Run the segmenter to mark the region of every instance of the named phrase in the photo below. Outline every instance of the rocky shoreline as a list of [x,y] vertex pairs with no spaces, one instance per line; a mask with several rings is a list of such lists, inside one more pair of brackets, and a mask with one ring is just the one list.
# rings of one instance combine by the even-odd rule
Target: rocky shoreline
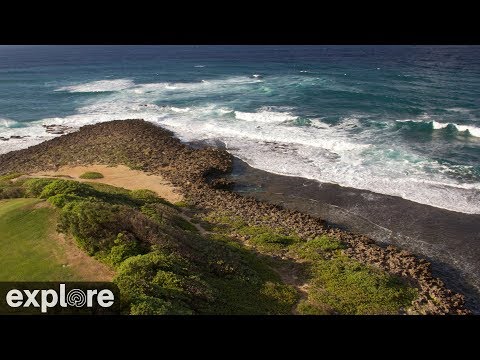
[[243,196],[229,191],[232,182],[225,177],[232,169],[232,156],[224,150],[215,148],[194,149],[175,138],[171,132],[144,121],[134,119],[132,120],[112,121],[83,127],[77,132],[70,133],[29,148],[0,155],[0,175],[12,172],[29,172],[53,170],[65,165],[109,164],[113,165],[124,164],[132,168],[162,175],[176,186],[180,187],[188,199],[197,207],[221,211],[240,216],[250,224],[276,227],[280,226],[288,228],[307,239],[311,239],[319,235],[326,234],[335,238],[347,245],[346,254],[360,262],[378,267],[388,272],[405,278],[419,289],[419,295],[412,305],[412,314],[468,314],[464,301],[464,296],[449,290],[441,280],[432,276],[430,263],[406,251],[391,246],[383,247],[378,245],[370,238],[327,226],[322,220],[306,214]]

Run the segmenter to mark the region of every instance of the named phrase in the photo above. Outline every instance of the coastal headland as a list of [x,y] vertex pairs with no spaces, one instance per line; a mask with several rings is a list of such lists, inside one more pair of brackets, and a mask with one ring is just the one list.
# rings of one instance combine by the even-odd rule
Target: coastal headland
[[[173,203],[182,201],[185,209],[181,214],[197,228],[200,235],[222,231],[261,259],[266,256],[273,259],[264,262],[278,273],[283,283],[296,290],[298,299],[292,302],[292,313],[381,313],[418,314],[468,314],[463,296],[447,288],[442,280],[432,275],[431,265],[428,261],[397,247],[378,243],[364,235],[352,233],[329,225],[320,218],[233,192],[233,182],[230,176],[233,166],[233,157],[221,148],[205,147],[197,148],[181,142],[169,131],[142,120],[133,120],[112,121],[85,126],[76,131],[25,149],[0,155],[0,175],[18,174],[18,178],[50,177],[78,180],[82,171],[98,171],[106,174],[105,179],[98,182],[129,189],[129,177],[139,185],[130,190],[145,188]],[[338,310],[332,303],[335,293],[326,294],[333,281],[346,285],[367,272],[382,276],[391,276],[387,282],[398,281],[398,295],[400,307],[395,311],[373,306],[363,311],[361,305],[346,305]],[[365,285],[371,293],[380,292],[379,297],[383,298],[382,288],[374,284]],[[326,271],[333,263],[339,275],[333,279]],[[203,226],[203,221],[192,221],[201,217],[210,221],[212,227]],[[307,262],[314,270],[310,272],[299,270]],[[279,265],[282,261],[289,266]]]

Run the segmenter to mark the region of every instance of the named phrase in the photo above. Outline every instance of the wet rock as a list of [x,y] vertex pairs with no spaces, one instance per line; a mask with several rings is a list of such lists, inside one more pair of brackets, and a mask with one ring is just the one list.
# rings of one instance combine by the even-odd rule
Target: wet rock
[[62,135],[72,130],[72,128],[64,125],[59,125],[53,124],[51,125],[42,125],[47,133],[52,134]]

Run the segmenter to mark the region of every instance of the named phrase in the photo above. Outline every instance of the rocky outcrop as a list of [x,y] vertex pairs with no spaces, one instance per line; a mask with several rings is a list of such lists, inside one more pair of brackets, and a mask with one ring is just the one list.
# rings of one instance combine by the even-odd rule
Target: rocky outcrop
[[46,132],[50,134],[61,135],[65,134],[74,130],[70,127],[63,125],[59,125],[53,124],[51,125],[42,125],[42,127],[44,127]]
[[189,201],[200,207],[228,212],[241,217],[251,225],[259,225],[288,228],[306,239],[312,239],[317,236],[325,234],[337,238],[347,245],[346,254],[364,263],[383,269],[390,273],[401,276],[417,286],[419,295],[412,305],[411,313],[424,314],[467,314],[464,304],[464,297],[447,289],[441,280],[432,276],[429,262],[403,250],[390,246],[383,248],[367,237],[328,227],[322,220],[297,211],[287,209],[233,193],[227,190],[232,183],[223,176],[229,173],[232,167],[232,156],[224,150],[213,148],[194,149],[180,142],[171,132],[141,120],[124,120],[101,123],[82,127],[79,131],[62,136],[29,148],[0,155],[0,175],[10,172],[30,172],[55,169],[63,165],[109,164],[113,165],[122,164],[152,173],[159,173],[183,190]]

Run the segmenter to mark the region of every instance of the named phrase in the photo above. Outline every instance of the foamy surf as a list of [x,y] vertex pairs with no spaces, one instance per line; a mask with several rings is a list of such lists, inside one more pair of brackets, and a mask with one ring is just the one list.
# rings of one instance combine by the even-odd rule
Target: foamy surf
[[235,115],[236,119],[247,121],[266,123],[275,123],[294,120],[299,117],[288,113],[277,112],[264,110],[259,112],[245,112],[235,111]]
[[[258,97],[264,87],[302,88],[306,92],[310,86],[319,86],[325,90],[357,92],[351,88],[329,77],[308,78],[309,75],[269,76],[264,79],[250,75],[200,79],[190,82],[168,82],[136,83],[130,79],[118,79],[102,80],[65,86],[55,90],[70,92],[107,92],[96,98],[85,98],[73,115],[43,119],[35,123],[29,122],[27,130],[16,129],[13,122],[0,122],[1,136],[31,135],[20,139],[13,138],[0,142],[0,151],[5,152],[27,147],[59,135],[47,134],[41,125],[63,125],[75,130],[82,126],[106,121],[139,118],[167,127],[184,140],[223,141],[232,153],[255,167],[283,175],[298,176],[405,198],[413,201],[454,211],[469,213],[480,213],[478,193],[480,184],[474,181],[465,185],[455,180],[456,173],[466,174],[470,178],[475,178],[475,169],[458,169],[451,165],[438,163],[425,157],[420,157],[403,148],[387,142],[384,146],[373,141],[371,133],[365,130],[363,121],[369,121],[368,116],[360,112],[351,112],[340,117],[333,124],[320,116],[306,116],[288,102],[274,102],[274,106],[261,106],[253,110],[245,110],[239,98],[253,95]],[[449,122],[442,122],[425,114],[410,120],[396,120],[400,124],[409,122],[418,126],[425,126],[434,131],[454,127],[459,131],[478,137],[478,128]],[[395,129],[393,121],[378,122],[380,131],[390,131]],[[218,101],[230,96],[234,101]],[[199,104],[198,99],[206,99]]]
[[467,133],[471,136],[476,137],[480,137],[480,128],[474,126],[468,125],[460,125],[456,123],[452,123],[448,122],[449,123],[440,122],[433,120],[427,121],[420,119],[408,119],[404,120],[396,120],[397,123],[412,123],[428,125],[433,130],[441,130],[446,129],[450,127],[455,129],[457,131],[463,133]]
[[19,125],[20,125],[19,123],[13,120],[4,118],[0,118],[0,127],[9,128]]
[[54,91],[64,91],[73,93],[92,92],[108,92],[119,91],[135,86],[133,80],[127,79],[118,79],[114,80],[102,80],[96,81],[80,84],[61,87]]

